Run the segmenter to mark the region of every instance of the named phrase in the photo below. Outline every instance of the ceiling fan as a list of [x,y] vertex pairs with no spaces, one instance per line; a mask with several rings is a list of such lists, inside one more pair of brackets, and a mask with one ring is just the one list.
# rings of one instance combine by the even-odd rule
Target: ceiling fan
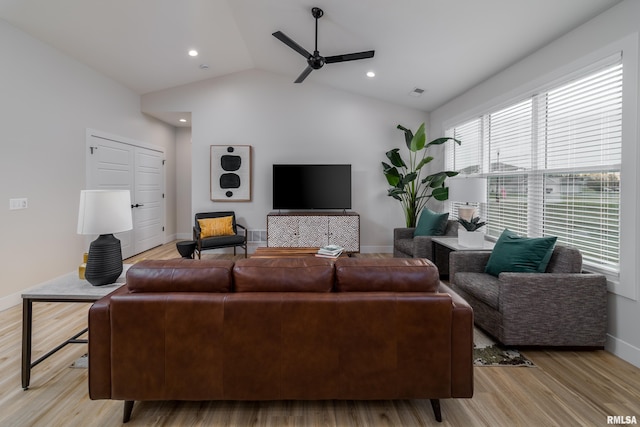
[[311,10],[312,15],[315,19],[315,49],[313,55],[286,35],[280,31],[275,31],[272,35],[303,56],[307,59],[308,66],[298,77],[294,83],[301,83],[313,70],[317,70],[321,68],[326,64],[349,61],[370,58],[374,56],[375,50],[324,57],[320,55],[317,47],[318,37],[318,19],[324,15],[323,10],[314,6]]

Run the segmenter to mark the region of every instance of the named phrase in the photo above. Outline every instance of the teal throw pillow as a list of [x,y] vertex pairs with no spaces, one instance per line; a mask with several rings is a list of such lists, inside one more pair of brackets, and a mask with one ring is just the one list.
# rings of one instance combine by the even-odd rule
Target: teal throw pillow
[[515,233],[507,229],[505,229],[496,243],[485,268],[485,272],[492,275],[497,276],[502,272],[521,272],[544,273],[551,257],[557,237],[528,238],[519,236]]
[[414,236],[439,236],[444,235],[446,228],[449,213],[436,213],[424,207],[421,214],[414,232]]

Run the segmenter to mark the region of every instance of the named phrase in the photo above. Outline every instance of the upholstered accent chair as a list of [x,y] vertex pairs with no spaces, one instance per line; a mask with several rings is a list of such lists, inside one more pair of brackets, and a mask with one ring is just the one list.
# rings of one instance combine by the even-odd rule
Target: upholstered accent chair
[[582,255],[578,249],[556,244],[545,272],[501,272],[497,277],[484,272],[491,253],[484,251],[458,251],[450,253],[450,287],[473,307],[475,324],[508,346],[604,347],[606,338],[607,312],[607,283],[605,275],[582,272]]
[[443,236],[414,236],[415,228],[394,228],[394,243],[393,256],[397,258],[425,258],[433,261],[432,244],[432,237],[457,237],[459,224],[456,220],[448,219]]
[[[247,256],[247,238],[246,227],[236,222],[235,211],[221,211],[219,212],[195,213],[195,224],[193,230],[193,239],[196,243],[195,253],[201,258],[201,252],[204,250],[232,247],[236,256],[236,248],[240,247],[244,249],[245,259]],[[225,230],[221,233],[213,233],[217,235],[208,235],[204,233],[201,224],[204,224],[199,220],[221,219],[231,217],[231,218]],[[241,229],[241,233],[237,232]]]

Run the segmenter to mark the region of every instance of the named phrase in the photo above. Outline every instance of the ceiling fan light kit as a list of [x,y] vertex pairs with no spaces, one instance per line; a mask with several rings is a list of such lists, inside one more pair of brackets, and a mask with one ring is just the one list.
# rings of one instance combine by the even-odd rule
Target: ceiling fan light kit
[[375,50],[324,57],[319,54],[318,47],[318,19],[324,15],[323,10],[314,6],[311,10],[312,15],[315,19],[315,47],[313,55],[304,48],[280,31],[275,31],[272,35],[306,58],[308,65],[295,81],[295,83],[302,83],[313,70],[317,70],[328,64],[369,58],[374,56]]

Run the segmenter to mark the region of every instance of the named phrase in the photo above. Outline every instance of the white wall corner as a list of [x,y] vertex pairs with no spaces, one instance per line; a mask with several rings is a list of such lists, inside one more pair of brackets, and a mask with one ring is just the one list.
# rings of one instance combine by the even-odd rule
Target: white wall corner
[[640,368],[640,348],[636,347],[633,345],[609,334],[607,334],[605,349],[615,355],[639,368]]

